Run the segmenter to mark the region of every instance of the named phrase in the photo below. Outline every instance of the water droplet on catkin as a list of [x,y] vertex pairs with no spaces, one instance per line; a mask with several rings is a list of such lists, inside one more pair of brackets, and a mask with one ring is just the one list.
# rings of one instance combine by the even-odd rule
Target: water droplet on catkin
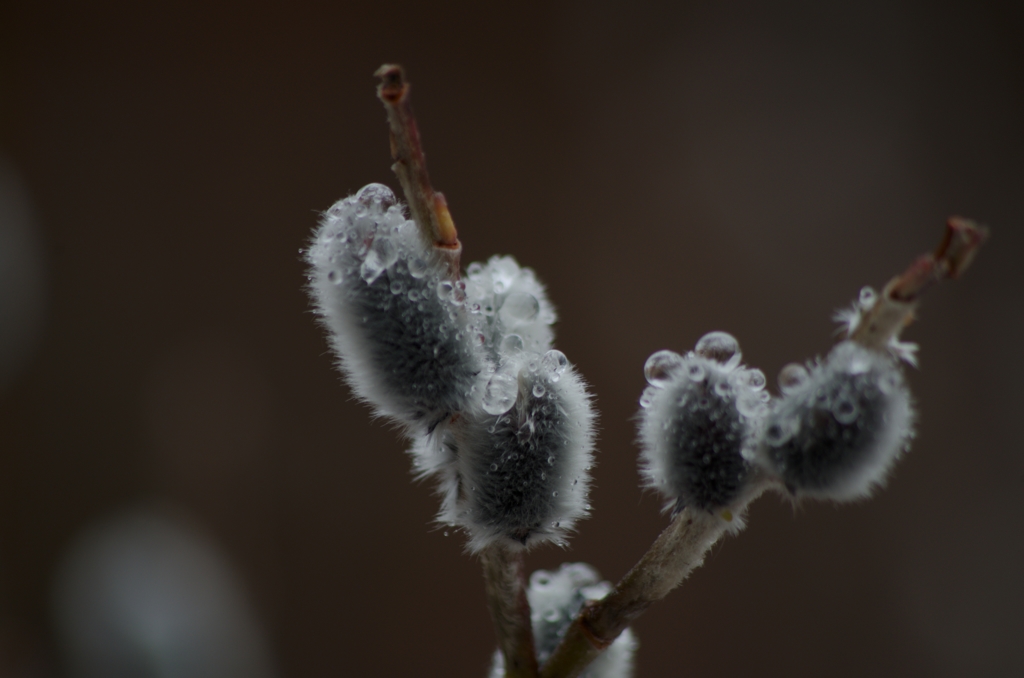
[[650,385],[658,387],[664,386],[672,377],[682,369],[684,362],[682,356],[669,350],[662,350],[654,353],[646,361],[644,367],[644,375]]
[[496,373],[490,379],[485,389],[483,403],[483,408],[488,414],[497,415],[505,413],[514,405],[518,387],[516,379],[508,374]]
[[546,352],[541,360],[541,365],[544,369],[549,379],[553,382],[557,382],[568,367],[568,361],[563,352],[553,349]]
[[412,257],[408,263],[409,274],[414,278],[422,278],[427,273],[428,267],[427,262],[422,259],[417,257]]
[[725,332],[717,331],[705,334],[696,344],[694,350],[696,354],[708,359],[713,360],[728,367],[736,367],[742,358],[738,342],[735,337]]

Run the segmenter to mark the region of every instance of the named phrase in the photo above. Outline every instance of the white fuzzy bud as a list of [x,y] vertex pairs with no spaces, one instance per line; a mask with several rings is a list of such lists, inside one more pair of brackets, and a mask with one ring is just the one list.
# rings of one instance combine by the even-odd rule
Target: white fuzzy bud
[[784,397],[778,401],[767,419],[763,444],[759,452],[759,459],[779,476],[793,495],[842,501],[865,497],[884,482],[887,472],[913,436],[913,413],[910,396],[895,359],[846,340],[835,346],[824,362],[811,365],[807,371],[788,365],[779,377]]
[[[440,472],[444,501],[439,521],[463,527],[470,536],[469,549],[475,552],[499,539],[514,547],[529,547],[545,541],[562,542],[578,520],[588,514],[587,498],[594,447],[594,412],[584,383],[559,351],[552,350],[542,355],[524,352],[504,363],[492,376],[482,401],[465,411],[450,425],[429,440],[420,441],[414,449],[418,465],[424,473]],[[501,393],[489,404],[497,380],[501,380]]]
[[767,410],[768,393],[764,391],[765,379],[762,371],[742,366],[738,343],[732,336],[722,332],[712,332],[702,338],[692,352],[684,356],[668,351],[659,351],[650,357],[645,366],[645,374],[650,384],[642,396],[639,426],[642,446],[641,469],[646,485],[659,491],[669,502],[666,507],[677,511],[689,506],[712,512],[727,508],[742,497],[751,480],[751,464]]
[[[603,599],[613,588],[610,582],[602,581],[596,570],[585,563],[566,563],[555,572],[538,570],[531,575],[527,596],[531,610],[531,622],[538,662],[542,666],[555,650],[569,626],[585,603]],[[633,656],[638,644],[634,635],[627,627],[611,645],[580,674],[580,678],[630,678],[633,674]],[[503,678],[505,674],[503,655],[498,650],[493,657],[490,678]]]
[[330,339],[343,374],[357,396],[373,405],[376,411],[409,427],[420,426],[431,429],[448,416],[466,408],[486,363],[482,341],[469,319],[463,294],[430,243],[425,242],[414,222],[406,219],[392,192],[381,184],[370,184],[353,196],[339,201],[324,216],[306,255],[310,268],[310,291],[318,314],[330,333]]

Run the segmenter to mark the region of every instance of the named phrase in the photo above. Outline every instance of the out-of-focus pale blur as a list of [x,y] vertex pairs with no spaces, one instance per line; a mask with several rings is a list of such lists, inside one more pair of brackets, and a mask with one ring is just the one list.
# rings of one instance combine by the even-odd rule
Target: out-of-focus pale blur
[[235,574],[214,545],[181,520],[152,511],[135,511],[93,525],[77,538],[57,571],[53,605],[56,629],[70,678],[271,678],[267,646]]
[[591,383],[600,415],[593,511],[565,551],[543,547],[527,558],[530,569],[587,561],[613,582],[626,572],[665,524],[658,496],[639,490],[635,422],[646,357],[660,349],[685,350],[712,329],[737,336],[746,362],[773,378],[784,364],[825,354],[834,342],[832,313],[936,245],[949,214],[968,215],[992,226],[992,237],[964,279],[931,289],[905,339],[921,343],[921,368],[906,374],[920,413],[918,436],[883,491],[870,501],[839,507],[807,501],[797,510],[772,495],[753,504],[746,531],[721,543],[685,586],[638,620],[638,676],[1022,676],[1024,530],[1024,313],[1024,8],[1012,0],[784,2],[307,3],[11,1],[0,10],[0,148],[30,198],[34,254],[13,256],[14,267],[45,272],[45,318],[0,389],[0,676],[58,678],[73,670],[50,603],[60,566],[84,531],[128,507],[160,503],[184,512],[227,562],[281,676],[485,675],[495,645],[477,562],[463,554],[463,538],[432,526],[438,502],[429,485],[413,483],[404,441],[351,399],[311,313],[300,254],[322,210],[370,181],[398,186],[392,175],[386,119],[371,75],[382,62],[405,64],[434,185],[446,196],[469,262],[504,253],[535,269],[559,312],[555,344]]

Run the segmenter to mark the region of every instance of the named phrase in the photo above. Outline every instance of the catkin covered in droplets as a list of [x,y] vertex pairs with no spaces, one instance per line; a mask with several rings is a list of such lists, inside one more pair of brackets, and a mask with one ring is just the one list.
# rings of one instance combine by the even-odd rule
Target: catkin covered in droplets
[[594,440],[594,415],[586,386],[561,352],[553,349],[542,356],[525,350],[502,363],[490,380],[482,403],[464,412],[432,441],[421,441],[415,450],[423,472],[438,471],[442,479],[443,506],[439,521],[465,528],[470,538],[468,548],[474,552],[498,540],[514,547],[529,547],[545,541],[562,541],[578,519],[586,516]]
[[331,343],[343,373],[357,396],[373,405],[376,411],[410,428],[431,429],[450,415],[466,408],[486,363],[482,340],[470,323],[462,288],[449,274],[446,265],[405,214],[388,187],[371,183],[352,196],[337,202],[324,216],[306,255],[310,268],[310,288],[317,312],[330,333]]
[[738,500],[743,498],[753,479],[752,461],[767,410],[764,374],[759,370],[742,366],[738,343],[732,336],[722,332],[712,332],[702,338],[693,351],[684,356],[670,351],[659,351],[650,357],[645,366],[645,375],[650,385],[642,395],[640,412],[641,470],[647,486],[654,488],[669,500],[667,507],[677,511],[689,506],[712,512],[728,508]]
[[494,256],[485,264],[473,263],[467,268],[466,283],[466,303],[475,326],[484,337],[489,356],[495,361],[523,350],[542,354],[551,348],[553,333],[551,326],[556,321],[556,315],[543,286],[536,278],[532,269],[520,267],[511,256]]
[[[570,625],[584,604],[603,599],[613,588],[610,582],[601,580],[597,570],[584,563],[565,563],[556,571],[537,570],[531,574],[527,596],[531,611],[531,621],[538,664],[543,665],[558,646]],[[630,628],[626,628],[611,645],[580,674],[580,678],[630,678],[633,674],[633,656],[638,644]],[[493,656],[490,678],[505,678],[504,657],[499,650]]]
[[876,486],[881,485],[896,458],[906,448],[913,433],[913,413],[910,395],[898,366],[892,357],[863,347],[850,340],[836,345],[825,360],[806,369],[798,365],[786,366],[779,377],[784,397],[778,401],[768,418],[760,456],[795,496],[847,500],[868,496]]

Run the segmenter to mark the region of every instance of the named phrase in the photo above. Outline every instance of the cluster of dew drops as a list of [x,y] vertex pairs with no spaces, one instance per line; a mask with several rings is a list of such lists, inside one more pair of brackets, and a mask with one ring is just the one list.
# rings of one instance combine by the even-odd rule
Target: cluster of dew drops
[[[381,275],[401,262],[413,279],[422,279],[430,273],[430,266],[424,252],[416,252],[423,248],[414,222],[405,217],[403,207],[389,188],[381,184],[369,184],[354,195],[341,200],[328,210],[316,244],[327,246],[331,252],[330,263],[337,264],[328,271],[328,281],[340,286],[345,280],[344,263],[354,262],[359,262],[358,275],[368,285],[372,285]],[[391,292],[396,295],[407,291],[412,302],[422,293],[416,289],[405,290],[399,281],[391,283]],[[346,262],[338,259],[346,254],[353,258]]]
[[[738,412],[752,423],[762,422],[769,410],[770,394],[766,389],[766,377],[760,369],[741,366],[742,356],[737,339],[728,333],[717,331],[704,335],[690,352],[683,355],[667,350],[658,351],[650,356],[644,365],[644,373],[649,385],[642,394],[639,405],[646,409],[650,407],[657,392],[680,377],[684,377],[695,384],[701,384],[709,380],[708,368],[704,360],[713,361],[722,378],[713,380],[715,393],[725,401],[734,401]],[[698,409],[706,409],[709,405],[705,396],[694,403],[687,403],[688,394],[684,392],[676,406],[683,407],[689,405]]]
[[[519,392],[519,379],[532,381],[531,394],[536,400],[545,397],[566,371],[568,364],[566,356],[558,349],[552,349],[539,356],[530,356],[524,361],[515,359],[514,355],[508,357],[500,364],[486,385],[482,405],[485,412],[492,415],[502,415],[510,410],[516,402]],[[508,335],[517,338],[518,335]]]

